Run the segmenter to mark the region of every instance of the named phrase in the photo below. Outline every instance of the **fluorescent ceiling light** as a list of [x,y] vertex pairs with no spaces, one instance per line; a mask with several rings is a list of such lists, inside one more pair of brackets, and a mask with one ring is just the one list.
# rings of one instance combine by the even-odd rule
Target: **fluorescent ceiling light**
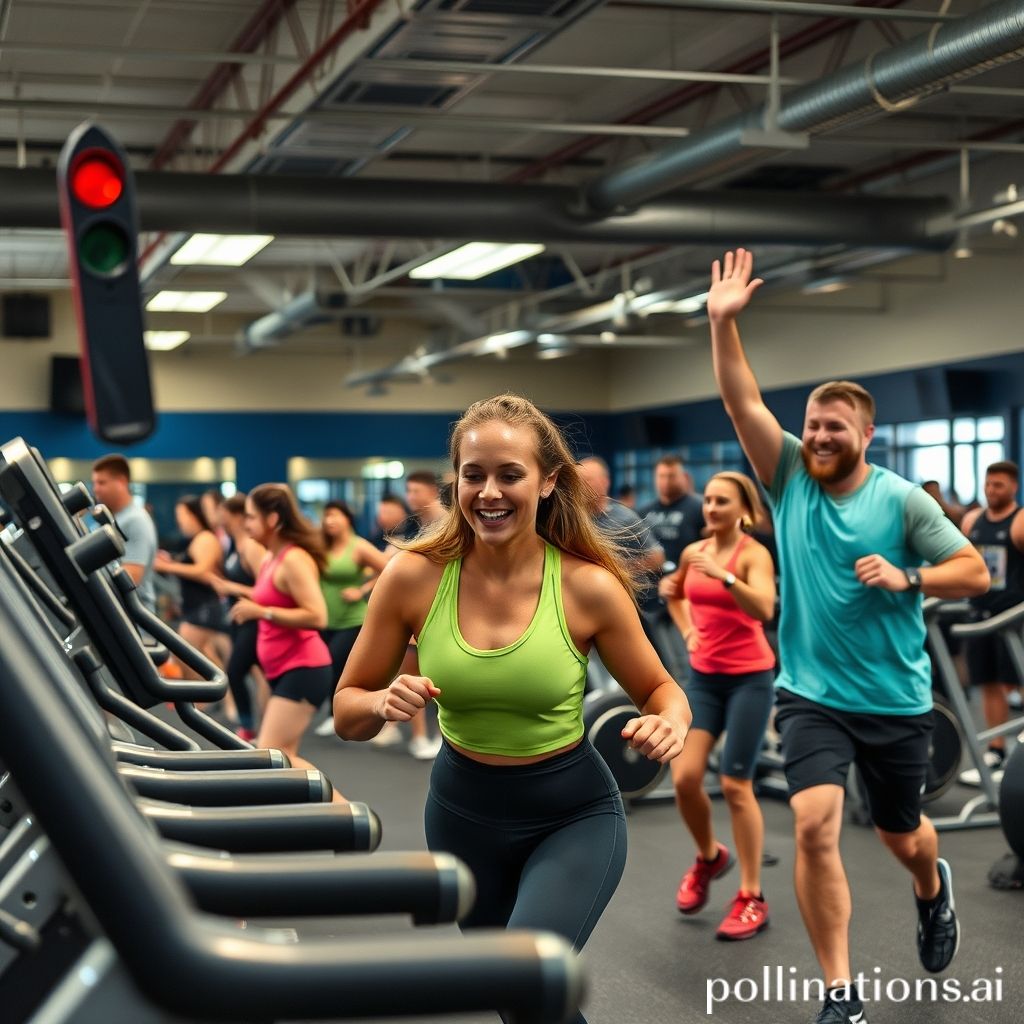
[[275,239],[273,235],[239,235],[195,234],[171,256],[170,263],[177,265],[196,265],[241,266]]
[[537,342],[536,359],[551,360],[573,355],[576,349],[567,335],[544,333],[537,336]]
[[708,295],[707,291],[675,300],[657,300],[645,305],[642,298],[634,301],[633,308],[643,315],[654,313],[680,313],[685,314],[698,312],[704,308]]
[[152,351],[169,351],[178,347],[190,338],[190,332],[183,330],[159,331],[144,331],[145,348]]
[[494,272],[543,252],[545,245],[532,243],[509,243],[471,242],[411,270],[409,277],[416,279],[436,279],[445,278],[461,280],[476,280]]
[[198,291],[192,292],[170,291],[161,291],[152,297],[146,305],[147,311],[160,312],[181,312],[206,313],[226,299],[228,293],[220,291]]
[[838,292],[846,289],[850,287],[850,282],[845,278],[833,276],[809,282],[802,287],[802,292],[809,295],[818,294],[829,294]]

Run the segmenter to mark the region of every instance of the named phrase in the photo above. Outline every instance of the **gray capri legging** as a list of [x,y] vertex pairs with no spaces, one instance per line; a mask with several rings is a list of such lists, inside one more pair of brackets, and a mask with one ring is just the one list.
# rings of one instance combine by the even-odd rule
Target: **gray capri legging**
[[[473,909],[461,923],[461,928],[504,927],[551,931],[581,950],[618,885],[626,861],[626,824],[621,798],[607,765],[586,739],[578,747],[530,765],[490,766],[472,760],[444,743],[433,767],[425,810],[426,837],[430,851],[451,853],[465,862],[476,877],[477,897]],[[575,1024],[586,1024],[581,1014]]]
[[720,773],[733,778],[750,779],[754,777],[774,699],[774,669],[739,674],[705,673],[693,670],[686,690],[693,716],[690,729],[703,729],[716,738],[725,730],[726,736],[720,759]]

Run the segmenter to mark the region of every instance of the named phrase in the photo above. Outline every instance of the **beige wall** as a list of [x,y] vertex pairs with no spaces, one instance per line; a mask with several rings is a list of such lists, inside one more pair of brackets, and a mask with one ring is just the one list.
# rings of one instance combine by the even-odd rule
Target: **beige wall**
[[[248,356],[237,356],[228,346],[190,343],[171,353],[153,353],[151,361],[156,403],[162,411],[296,410],[301,411],[452,411],[504,389],[522,392],[549,409],[605,410],[610,402],[606,355],[598,350],[573,359],[541,363],[526,352],[513,352],[505,362],[491,358],[461,362],[444,369],[455,378],[453,384],[393,384],[386,396],[368,397],[365,389],[348,388],[342,383],[348,374],[388,364],[410,351],[420,338],[412,325],[400,323],[386,338],[358,342],[358,363],[351,351],[334,355],[290,350],[287,342],[278,348]],[[56,294],[52,301],[52,340],[27,342],[0,340],[0,411],[39,410],[48,408],[50,359],[53,355],[77,353],[77,337],[69,294]]]
[[[742,318],[741,327],[748,357],[763,389],[960,361],[970,358],[1024,351],[1024,259],[1017,255],[982,256],[967,260],[948,259],[943,280],[925,280],[941,270],[941,262],[929,260],[918,281],[897,276],[883,285],[868,283],[845,292],[813,298],[826,312],[815,312],[810,297],[762,293]],[[624,352],[614,354],[611,369],[611,408],[616,411],[704,399],[716,395],[707,325],[682,333],[683,348],[652,353]],[[843,306],[859,306],[856,312],[841,312]]]
[[[503,389],[523,392],[543,406],[554,410],[617,411],[703,399],[715,395],[706,327],[680,330],[680,349],[607,351],[603,349],[555,362],[538,362],[526,350],[512,353],[506,362],[488,358],[452,363],[443,370],[455,378],[453,384],[390,384],[387,396],[372,397],[342,384],[347,374],[392,362],[415,345],[414,328],[407,324],[393,328],[388,337],[358,342],[358,363],[351,352],[328,354],[289,349],[289,344],[254,356],[238,357],[228,347],[190,343],[175,352],[154,355],[152,362],[157,404],[163,411],[277,410],[451,411]],[[1020,251],[959,261],[928,258],[878,271],[893,276],[883,284],[866,283],[836,295],[811,298],[763,292],[741,322],[748,353],[762,386],[767,389],[843,376],[855,376],[1024,350],[1024,260]],[[54,339],[48,342],[0,341],[0,410],[46,409],[50,356],[77,351],[69,296],[55,295],[53,306]]]

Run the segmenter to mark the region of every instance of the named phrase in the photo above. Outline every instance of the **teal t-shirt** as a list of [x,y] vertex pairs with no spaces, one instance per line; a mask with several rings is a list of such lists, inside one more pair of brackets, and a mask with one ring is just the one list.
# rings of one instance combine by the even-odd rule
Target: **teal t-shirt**
[[855,576],[854,563],[865,555],[878,554],[899,568],[941,562],[969,543],[927,493],[891,471],[872,465],[864,484],[850,494],[834,498],[809,476],[803,464],[800,440],[785,432],[780,460],[769,489],[779,554],[781,614],[779,628],[781,672],[776,685],[807,699],[836,709],[860,713],[910,715],[926,713],[932,706],[930,661],[925,649],[925,630],[919,593],[890,591],[861,584]]

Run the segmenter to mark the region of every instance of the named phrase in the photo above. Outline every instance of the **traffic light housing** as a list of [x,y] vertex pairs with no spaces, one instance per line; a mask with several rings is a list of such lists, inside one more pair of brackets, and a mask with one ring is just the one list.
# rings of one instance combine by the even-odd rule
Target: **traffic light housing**
[[90,428],[103,440],[120,445],[142,440],[153,432],[155,425],[137,262],[137,223],[132,172],[123,150],[107,132],[88,121],[72,131],[61,152],[57,168],[61,217],[68,248],[68,260],[79,331],[83,387]]

